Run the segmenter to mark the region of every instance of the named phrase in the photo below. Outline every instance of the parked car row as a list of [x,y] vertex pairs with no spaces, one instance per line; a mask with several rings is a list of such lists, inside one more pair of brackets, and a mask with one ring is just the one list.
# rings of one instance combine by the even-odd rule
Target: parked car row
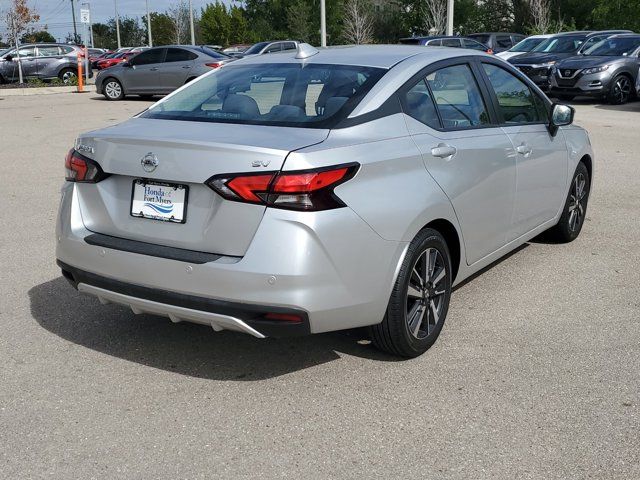
[[[23,44],[18,49],[12,48],[6,50],[0,54],[0,83],[19,81],[19,60],[22,67],[22,74],[25,79],[34,78],[45,80],[60,79],[66,83],[77,77],[78,63],[78,55],[82,53],[82,48],[76,45],[51,43]],[[89,62],[85,59],[85,68],[89,67]],[[89,68],[89,77],[94,76],[90,68]]]

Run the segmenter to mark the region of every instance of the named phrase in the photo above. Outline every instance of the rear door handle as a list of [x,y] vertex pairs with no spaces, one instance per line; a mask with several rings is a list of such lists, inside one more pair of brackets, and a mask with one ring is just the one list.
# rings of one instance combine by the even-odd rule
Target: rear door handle
[[154,67],[149,69],[151,70],[149,71],[157,71],[158,69],[158,67]]
[[516,146],[516,151],[520,154],[524,155],[525,157],[529,156],[532,152],[532,148],[528,145],[524,143],[517,147]]
[[192,67],[188,65],[186,65],[181,67],[184,69],[189,69]]
[[431,149],[431,154],[436,157],[443,158],[451,157],[457,153],[457,149],[453,146],[448,145],[444,144],[439,144],[438,146]]

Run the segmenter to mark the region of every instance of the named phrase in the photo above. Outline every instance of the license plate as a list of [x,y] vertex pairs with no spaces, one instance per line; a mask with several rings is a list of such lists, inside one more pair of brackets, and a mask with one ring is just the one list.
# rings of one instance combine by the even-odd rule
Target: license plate
[[184,185],[144,181],[145,180],[134,180],[131,205],[131,216],[169,222],[182,223],[186,222],[186,206],[188,194],[188,186]]

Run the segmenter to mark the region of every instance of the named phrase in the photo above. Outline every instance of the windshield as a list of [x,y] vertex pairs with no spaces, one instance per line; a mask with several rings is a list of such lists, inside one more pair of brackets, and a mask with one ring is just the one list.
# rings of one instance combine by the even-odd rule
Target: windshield
[[532,52],[557,53],[572,53],[578,50],[581,45],[584,41],[586,37],[567,36],[565,37],[553,37],[545,40],[532,50]]
[[545,40],[544,38],[528,38],[519,42],[510,49],[508,50],[511,52],[529,52],[533,50],[537,46]]
[[630,38],[609,38],[601,41],[585,51],[583,55],[592,56],[622,56],[632,54],[640,45],[640,37],[634,37]]
[[245,51],[243,53],[248,55],[249,54],[258,54],[265,46],[269,44],[269,42],[260,42],[253,45]]
[[383,75],[387,70],[378,68],[342,65],[310,64],[304,65],[296,64],[265,64],[229,65],[202,77],[184,89],[152,106],[142,117],[147,118],[226,123],[304,127],[313,128],[330,128],[351,112],[362,98]]

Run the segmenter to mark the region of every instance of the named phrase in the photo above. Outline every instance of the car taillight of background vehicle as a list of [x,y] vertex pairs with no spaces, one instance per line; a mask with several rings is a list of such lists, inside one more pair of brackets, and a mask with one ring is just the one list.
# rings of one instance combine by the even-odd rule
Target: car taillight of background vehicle
[[207,185],[227,200],[264,205],[277,208],[307,211],[319,211],[342,207],[346,205],[333,193],[336,187],[352,178],[356,173],[359,167],[357,162],[325,168],[291,172],[279,172],[247,173],[223,175],[217,175],[206,181]]
[[223,65],[219,62],[211,62],[209,63],[205,63],[205,65],[211,68],[218,68]]
[[81,154],[74,149],[71,149],[68,153],[65,159],[65,180],[72,182],[91,183],[96,183],[102,180],[108,176],[97,163]]

